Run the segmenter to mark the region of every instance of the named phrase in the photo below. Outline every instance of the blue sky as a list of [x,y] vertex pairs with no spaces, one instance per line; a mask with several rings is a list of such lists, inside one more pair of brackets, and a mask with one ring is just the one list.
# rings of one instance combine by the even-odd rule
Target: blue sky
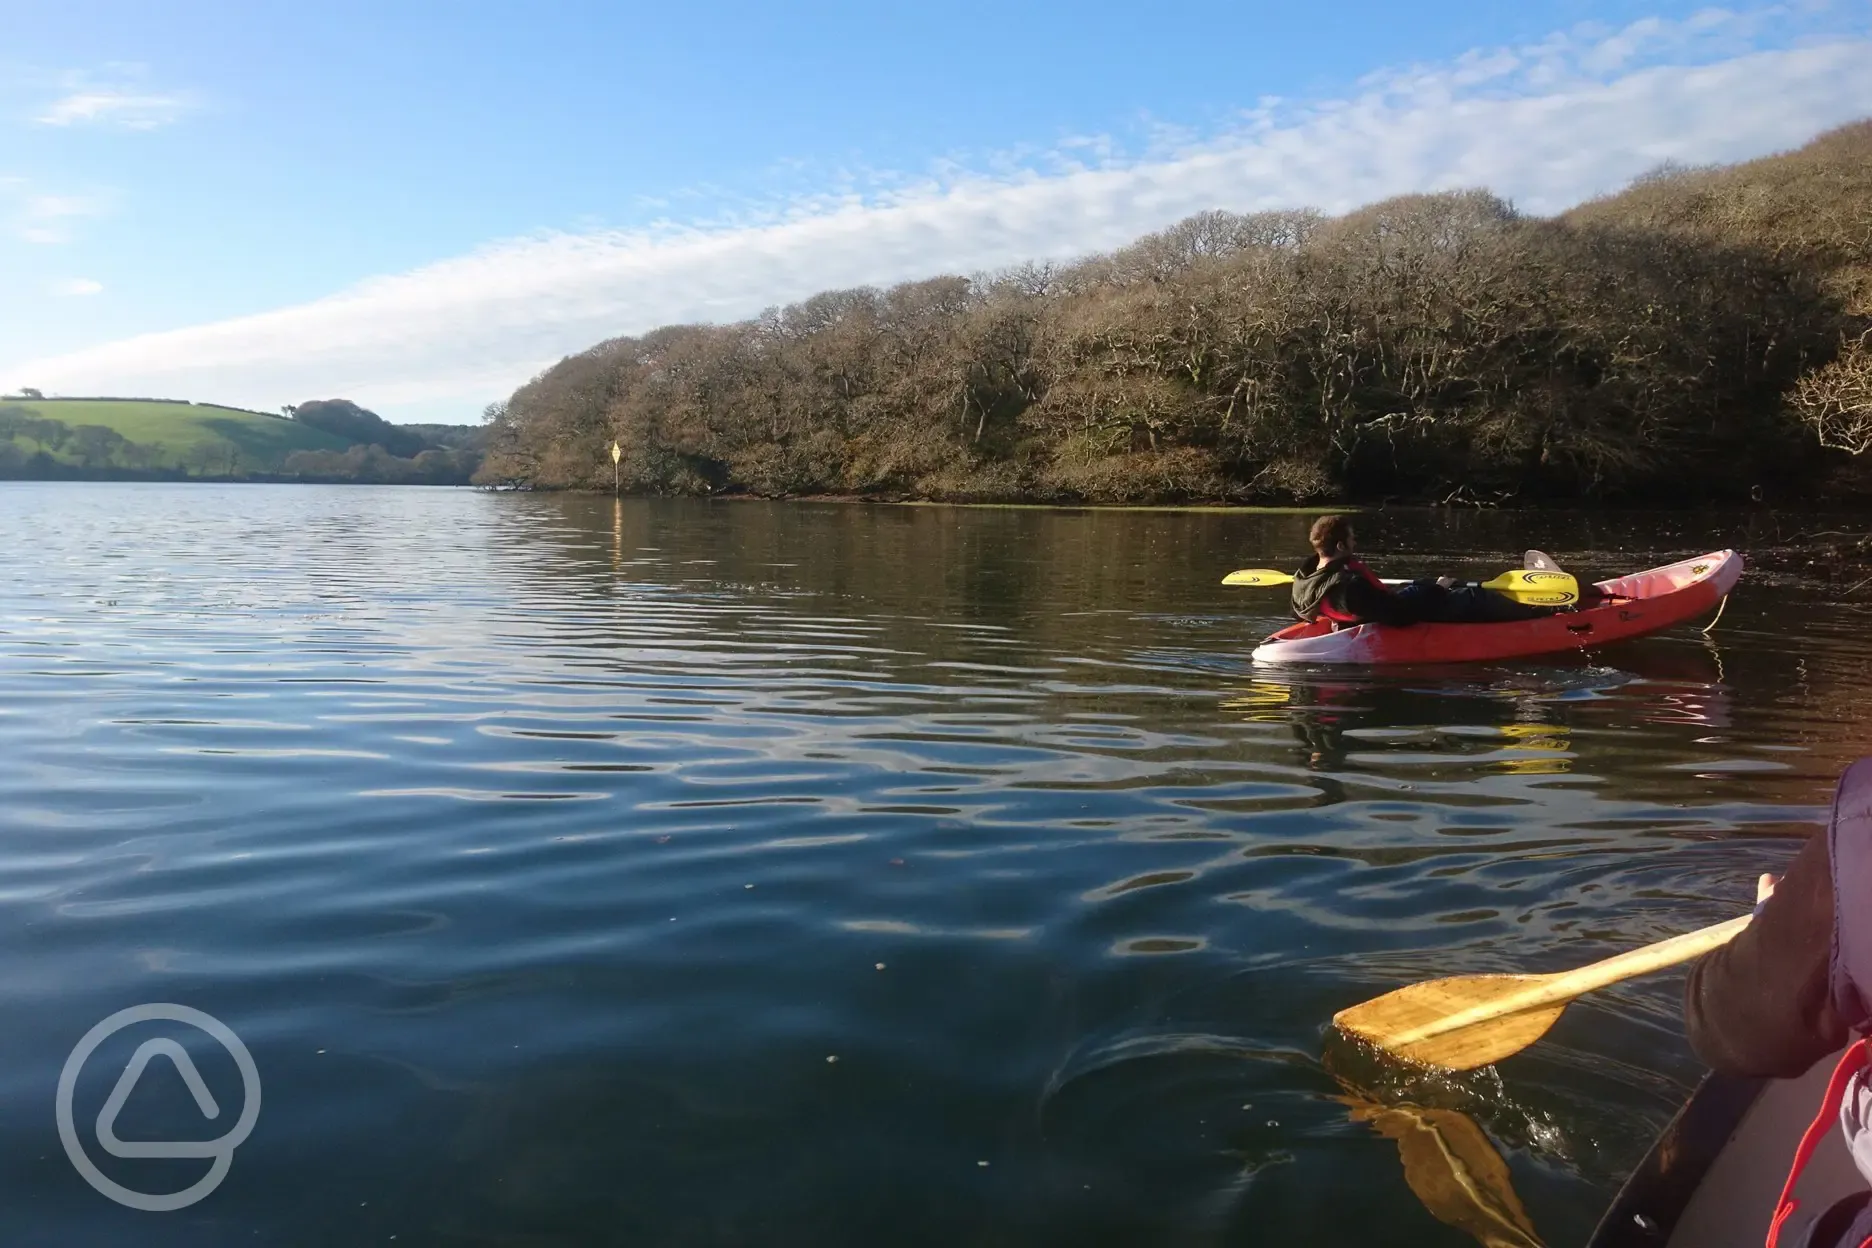
[[0,385],[197,398],[261,407],[345,394],[399,419],[469,420],[538,369],[601,338],[675,320],[738,318],[824,288],[980,269],[1107,248],[1199,209],[1315,205],[1334,211],[1400,191],[1485,183],[1540,212],[1616,187],[1661,160],[1731,160],[1779,149],[1872,111],[1872,0],[1732,7],[1560,0],[1517,3],[794,4],[172,3],[0,1],[0,269]]

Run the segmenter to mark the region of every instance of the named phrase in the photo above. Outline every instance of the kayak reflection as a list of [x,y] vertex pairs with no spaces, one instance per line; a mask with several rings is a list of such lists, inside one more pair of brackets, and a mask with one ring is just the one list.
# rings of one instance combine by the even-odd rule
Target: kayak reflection
[[1385,678],[1323,679],[1310,673],[1287,679],[1258,679],[1236,688],[1222,702],[1222,709],[1250,722],[1287,722],[1296,741],[1306,749],[1306,764],[1310,770],[1336,770],[1346,765],[1348,752],[1459,744],[1458,739],[1504,738],[1493,769],[1512,774],[1562,774],[1570,769],[1570,727],[1560,721],[1555,701],[1584,690],[1617,686],[1633,679],[1627,673],[1606,669],[1585,672],[1513,673],[1478,686],[1473,669],[1445,685],[1425,687],[1420,677],[1408,684]]
[[1703,637],[1698,645],[1634,648],[1639,661],[1631,664],[1631,670],[1643,680],[1649,692],[1647,722],[1664,724],[1679,723],[1723,730],[1732,726],[1732,694],[1726,681],[1721,649],[1714,637]]
[[1725,681],[1720,649],[1709,639],[1688,644],[1657,643],[1624,648],[1619,668],[1596,665],[1487,667],[1450,665],[1394,673],[1284,672],[1261,674],[1226,691],[1221,710],[1248,722],[1285,723],[1304,750],[1305,765],[1316,772],[1345,768],[1349,755],[1429,749],[1470,754],[1488,770],[1510,775],[1557,776],[1576,771],[1578,749],[1572,721],[1598,707],[1614,706],[1643,722],[1709,730],[1732,725],[1732,691]]

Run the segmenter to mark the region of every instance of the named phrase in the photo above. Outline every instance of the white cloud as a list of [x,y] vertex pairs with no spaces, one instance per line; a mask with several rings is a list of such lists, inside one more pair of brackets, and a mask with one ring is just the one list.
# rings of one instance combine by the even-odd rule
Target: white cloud
[[143,130],[155,129],[174,122],[190,107],[189,100],[184,96],[172,94],[144,94],[107,90],[76,91],[55,101],[34,118],[42,125],[65,126],[84,124],[113,125],[128,129]]
[[33,117],[41,125],[64,127],[89,125],[148,131],[173,123],[198,104],[196,97],[188,92],[150,89],[141,83],[146,73],[141,65],[106,65],[101,79],[80,71],[62,75],[61,94]]
[[72,221],[103,215],[108,207],[106,199],[98,195],[64,194],[35,191],[25,179],[13,178],[0,179],[0,221],[4,221],[13,235],[23,241],[38,244],[57,244],[70,241]]
[[104,289],[103,284],[91,278],[71,278],[52,282],[48,288],[51,294],[64,297],[80,297],[98,294]]
[[0,370],[0,384],[28,380],[75,390],[206,395],[266,410],[314,394],[344,394],[388,413],[453,409],[462,419],[565,353],[666,322],[733,319],[822,289],[989,268],[1113,247],[1197,210],[1315,206],[1334,212],[1401,192],[1486,185],[1531,211],[1552,212],[1616,187],[1661,161],[1729,162],[1800,144],[1821,129],[1872,114],[1872,41],[1864,30],[1805,36],[1773,50],[1748,51],[1779,10],[1734,14],[1712,9],[1680,23],[1648,19],[1619,31],[1568,31],[1527,47],[1479,50],[1443,66],[1411,66],[1366,77],[1353,96],[1309,104],[1262,100],[1232,130],[1203,138],[1161,127],[1145,155],[1125,158],[1105,136],[1077,136],[1060,149],[1014,163],[985,159],[918,178],[860,175],[826,179],[832,189],[728,220],[642,230],[551,233],[499,242],[410,272],[375,278],[311,303],[226,321],[142,336]]

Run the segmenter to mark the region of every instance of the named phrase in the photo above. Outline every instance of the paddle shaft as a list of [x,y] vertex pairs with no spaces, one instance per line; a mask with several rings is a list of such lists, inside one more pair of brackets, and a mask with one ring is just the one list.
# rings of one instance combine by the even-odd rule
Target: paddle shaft
[[[1258,587],[1274,587],[1291,583],[1296,579],[1292,574],[1276,572],[1271,570],[1263,571],[1257,570],[1258,579],[1256,583]],[[1489,587],[1488,583],[1476,581],[1456,582],[1456,588],[1478,588]],[[1382,583],[1388,585],[1406,585],[1416,583],[1411,580],[1402,579],[1382,578]]]
[[[1490,583],[1477,581],[1455,582],[1450,588],[1494,588]],[[1397,579],[1383,578],[1382,583],[1389,585],[1406,585],[1415,583],[1414,581]],[[1502,590],[1502,592],[1512,593],[1517,591],[1511,588]],[[1523,592],[1549,592],[1528,590]]]
[[[1524,569],[1516,572],[1505,573],[1489,581],[1456,582],[1450,587],[1487,589],[1516,597],[1546,597],[1564,594],[1567,601],[1577,600],[1580,595],[1579,583],[1570,574],[1534,569]],[[1224,576],[1222,584],[1269,588],[1290,584],[1296,580],[1295,575],[1272,569],[1241,569]],[[1386,578],[1380,583],[1392,586],[1411,585],[1414,581]]]
[[1389,1045],[1401,1047],[1495,1019],[1564,1002],[1618,982],[1693,959],[1727,943],[1748,926],[1754,916],[1746,915],[1672,938],[1570,971],[1530,977],[1525,987],[1387,1038]]

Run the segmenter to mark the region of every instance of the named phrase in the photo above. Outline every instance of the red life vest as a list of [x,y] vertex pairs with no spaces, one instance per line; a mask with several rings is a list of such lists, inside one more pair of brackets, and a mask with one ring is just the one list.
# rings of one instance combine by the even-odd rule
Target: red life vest
[[[1846,769],[1836,791],[1827,833],[1830,868],[1834,890],[1834,937],[1829,969],[1829,993],[1833,1006],[1857,1039],[1847,1050],[1832,1075],[1820,1112],[1801,1139],[1772,1222],[1766,1246],[1776,1248],[1783,1225],[1798,1207],[1792,1193],[1815,1150],[1841,1116],[1842,1102],[1855,1088],[1855,1078],[1872,1067],[1872,1050],[1866,1037],[1872,1033],[1872,909],[1861,900],[1872,895],[1872,759],[1861,758]],[[1837,1248],[1872,1248],[1872,1235],[1862,1217],[1855,1220],[1848,1242]],[[1867,1164],[1863,1125],[1847,1143],[1862,1174],[1872,1180]]]
[[[1347,558],[1342,565],[1344,569],[1359,576],[1380,592],[1391,593],[1391,589],[1365,565],[1361,561],[1354,558]],[[1321,616],[1336,623],[1347,624],[1355,624],[1367,622],[1360,617],[1333,607],[1328,600],[1322,599],[1317,610]]]
[[[1872,1058],[1867,1039],[1861,1038],[1848,1048],[1833,1072],[1819,1112],[1802,1137],[1771,1223],[1765,1248],[1777,1248],[1783,1225],[1800,1205],[1792,1196],[1800,1178],[1818,1146],[1839,1119],[1842,1103],[1854,1075],[1867,1067]],[[1872,1236],[1854,1245],[1841,1245],[1840,1248],[1872,1248]]]

